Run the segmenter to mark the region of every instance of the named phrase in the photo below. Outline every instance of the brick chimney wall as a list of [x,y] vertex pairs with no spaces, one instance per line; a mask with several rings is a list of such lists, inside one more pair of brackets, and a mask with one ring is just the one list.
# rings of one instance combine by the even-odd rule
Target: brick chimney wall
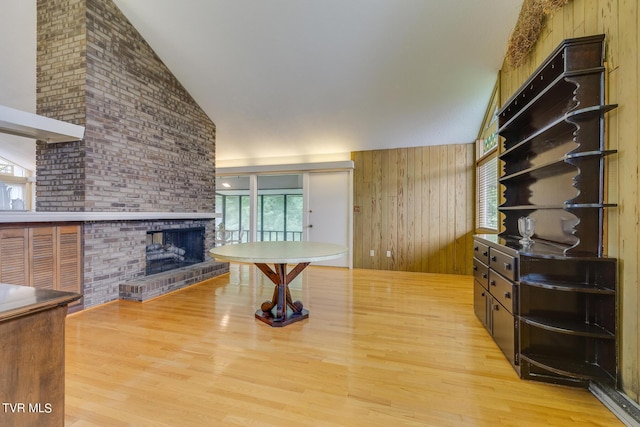
[[[84,141],[56,144],[38,141],[36,151],[37,178],[36,211],[48,212],[215,212],[215,126],[198,105],[111,0],[37,0],[37,113],[85,126]],[[83,287],[85,308],[120,298],[117,290],[120,284],[145,275],[146,232],[170,228],[205,227],[205,247],[213,247],[214,220],[139,220],[135,221],[90,221],[83,224]]]
[[111,0],[38,0],[38,31],[37,110],[39,114],[86,126],[84,141],[64,144],[48,144],[39,141],[37,148],[37,211],[129,212],[212,212],[215,200],[215,126],[198,105]]

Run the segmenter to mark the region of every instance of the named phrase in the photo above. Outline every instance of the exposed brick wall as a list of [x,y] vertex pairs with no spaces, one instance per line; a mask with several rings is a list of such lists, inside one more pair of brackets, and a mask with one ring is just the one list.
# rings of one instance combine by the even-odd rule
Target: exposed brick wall
[[[37,143],[37,189],[36,210],[41,211],[130,212],[211,212],[215,210],[215,126],[111,0],[37,0],[38,22],[37,113],[85,126],[84,141],[60,144]],[[196,224],[205,226],[206,247],[213,247],[214,221],[137,221],[89,222],[84,225],[84,307],[93,306],[119,298],[119,284],[145,274],[146,231],[167,228],[188,228]]]
[[[124,211],[209,212],[214,209],[215,139],[215,126],[193,99],[114,4],[111,0],[38,0],[38,111],[45,115],[86,125],[84,143],[38,145],[37,160],[37,209],[45,211]],[[84,117],[78,117],[78,109],[84,113]]]
[[[190,221],[122,221],[112,222],[102,221],[85,223],[83,230],[84,254],[84,306],[89,307],[115,300],[119,298],[119,285],[127,281],[144,276],[146,267],[146,259],[147,231],[155,231],[169,229],[180,229],[196,227],[206,227],[205,234],[205,248],[213,247],[214,231],[210,221],[188,220]],[[205,258],[210,259],[209,255],[205,252]]]
[[[46,116],[85,126],[86,118],[85,100],[86,96],[86,10],[84,0],[37,0],[37,113]],[[85,181],[85,142],[81,141],[62,144],[49,144],[39,141],[36,146],[37,172],[37,209],[47,211],[84,211]]]

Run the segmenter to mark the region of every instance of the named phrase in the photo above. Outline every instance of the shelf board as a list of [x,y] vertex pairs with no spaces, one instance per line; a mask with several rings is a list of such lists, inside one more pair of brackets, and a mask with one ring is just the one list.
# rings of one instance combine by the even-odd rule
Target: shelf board
[[550,331],[568,335],[582,336],[587,337],[605,339],[615,339],[615,335],[599,326],[578,321],[571,321],[554,319],[549,316],[542,317],[534,316],[525,316],[521,315],[519,320],[531,326],[536,327]]
[[83,139],[85,128],[82,126],[15,109],[0,105],[0,133],[4,133],[22,137],[45,141],[49,143],[71,142]]
[[[542,128],[505,151],[499,156],[502,161],[522,150],[528,150],[538,144],[546,143],[554,138],[576,130],[577,125],[568,120],[577,121],[590,118],[594,115],[598,115],[616,108],[618,104],[609,104],[605,105],[599,105],[580,109],[566,114]],[[505,146],[510,142],[506,141]]]
[[[564,58],[567,49],[574,48],[581,45],[602,44],[604,39],[604,35],[594,35],[592,36],[564,39],[536,69],[516,93],[513,94],[504,104],[505,106],[498,112],[501,116],[525,90],[530,88],[536,83],[540,76],[544,76],[551,72],[552,73],[557,64],[559,71],[563,70],[566,65]],[[602,65],[600,60],[598,66]]]
[[[595,74],[601,74],[605,72],[605,67],[597,67],[571,71],[566,71],[559,74],[550,84],[546,85],[541,91],[537,93],[529,100],[521,106],[517,104],[522,98],[526,98],[526,91],[521,91],[518,96],[499,113],[499,117],[507,120],[499,126],[498,133],[501,134],[508,133],[511,127],[517,128],[518,121],[526,111],[529,111],[534,108],[534,104],[545,101],[550,102],[554,106],[564,99],[572,99],[573,90],[561,93],[566,93],[565,97],[557,99],[550,98],[559,87],[564,84],[576,88],[576,84],[568,80],[570,78]],[[513,114],[509,116],[507,114],[511,109],[515,110]]]
[[581,204],[563,203],[564,204],[544,205],[517,205],[511,206],[503,205],[499,206],[499,211],[525,211],[532,212],[538,210],[553,210],[576,209],[600,209],[605,208],[616,207],[618,204],[604,203],[585,203]]
[[580,167],[568,162],[572,160],[589,159],[608,156],[617,152],[617,150],[598,150],[596,151],[580,152],[567,154],[561,157],[540,165],[522,170],[499,178],[499,182],[502,183],[512,180],[523,179],[538,179],[557,174],[564,169],[570,170],[575,169],[578,176]]
[[528,280],[521,277],[519,284],[534,287],[551,290],[569,292],[584,293],[606,295],[610,295],[612,296],[616,294],[615,290],[595,284],[590,284],[566,282],[552,281],[540,282]]
[[573,378],[590,380],[607,378],[608,379],[612,378],[608,372],[600,366],[586,362],[555,358],[537,354],[524,352],[520,355],[522,360],[526,361],[536,366],[557,374]]

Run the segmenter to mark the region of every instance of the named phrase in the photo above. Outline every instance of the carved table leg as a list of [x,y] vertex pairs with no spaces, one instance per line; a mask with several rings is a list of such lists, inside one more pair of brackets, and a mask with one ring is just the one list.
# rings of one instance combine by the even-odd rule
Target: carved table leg
[[[260,263],[255,264],[275,285],[272,301],[267,301],[263,302],[259,310],[256,312],[255,317],[272,326],[284,326],[294,322],[308,318],[308,310],[305,310],[301,301],[293,301],[289,289],[288,284],[300,274],[310,263],[299,263],[288,274],[286,270],[287,265],[279,263],[274,265],[275,271],[266,264]],[[275,314],[272,312],[275,306]]]

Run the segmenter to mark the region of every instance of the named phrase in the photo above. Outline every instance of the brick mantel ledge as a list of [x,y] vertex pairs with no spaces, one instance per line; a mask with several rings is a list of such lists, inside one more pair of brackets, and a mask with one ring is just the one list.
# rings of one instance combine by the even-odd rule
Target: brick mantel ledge
[[202,212],[198,213],[192,212],[54,212],[10,211],[2,211],[0,214],[0,223],[17,223],[40,222],[80,222],[103,221],[127,221],[150,220],[183,220],[214,219],[221,215],[211,212]]

